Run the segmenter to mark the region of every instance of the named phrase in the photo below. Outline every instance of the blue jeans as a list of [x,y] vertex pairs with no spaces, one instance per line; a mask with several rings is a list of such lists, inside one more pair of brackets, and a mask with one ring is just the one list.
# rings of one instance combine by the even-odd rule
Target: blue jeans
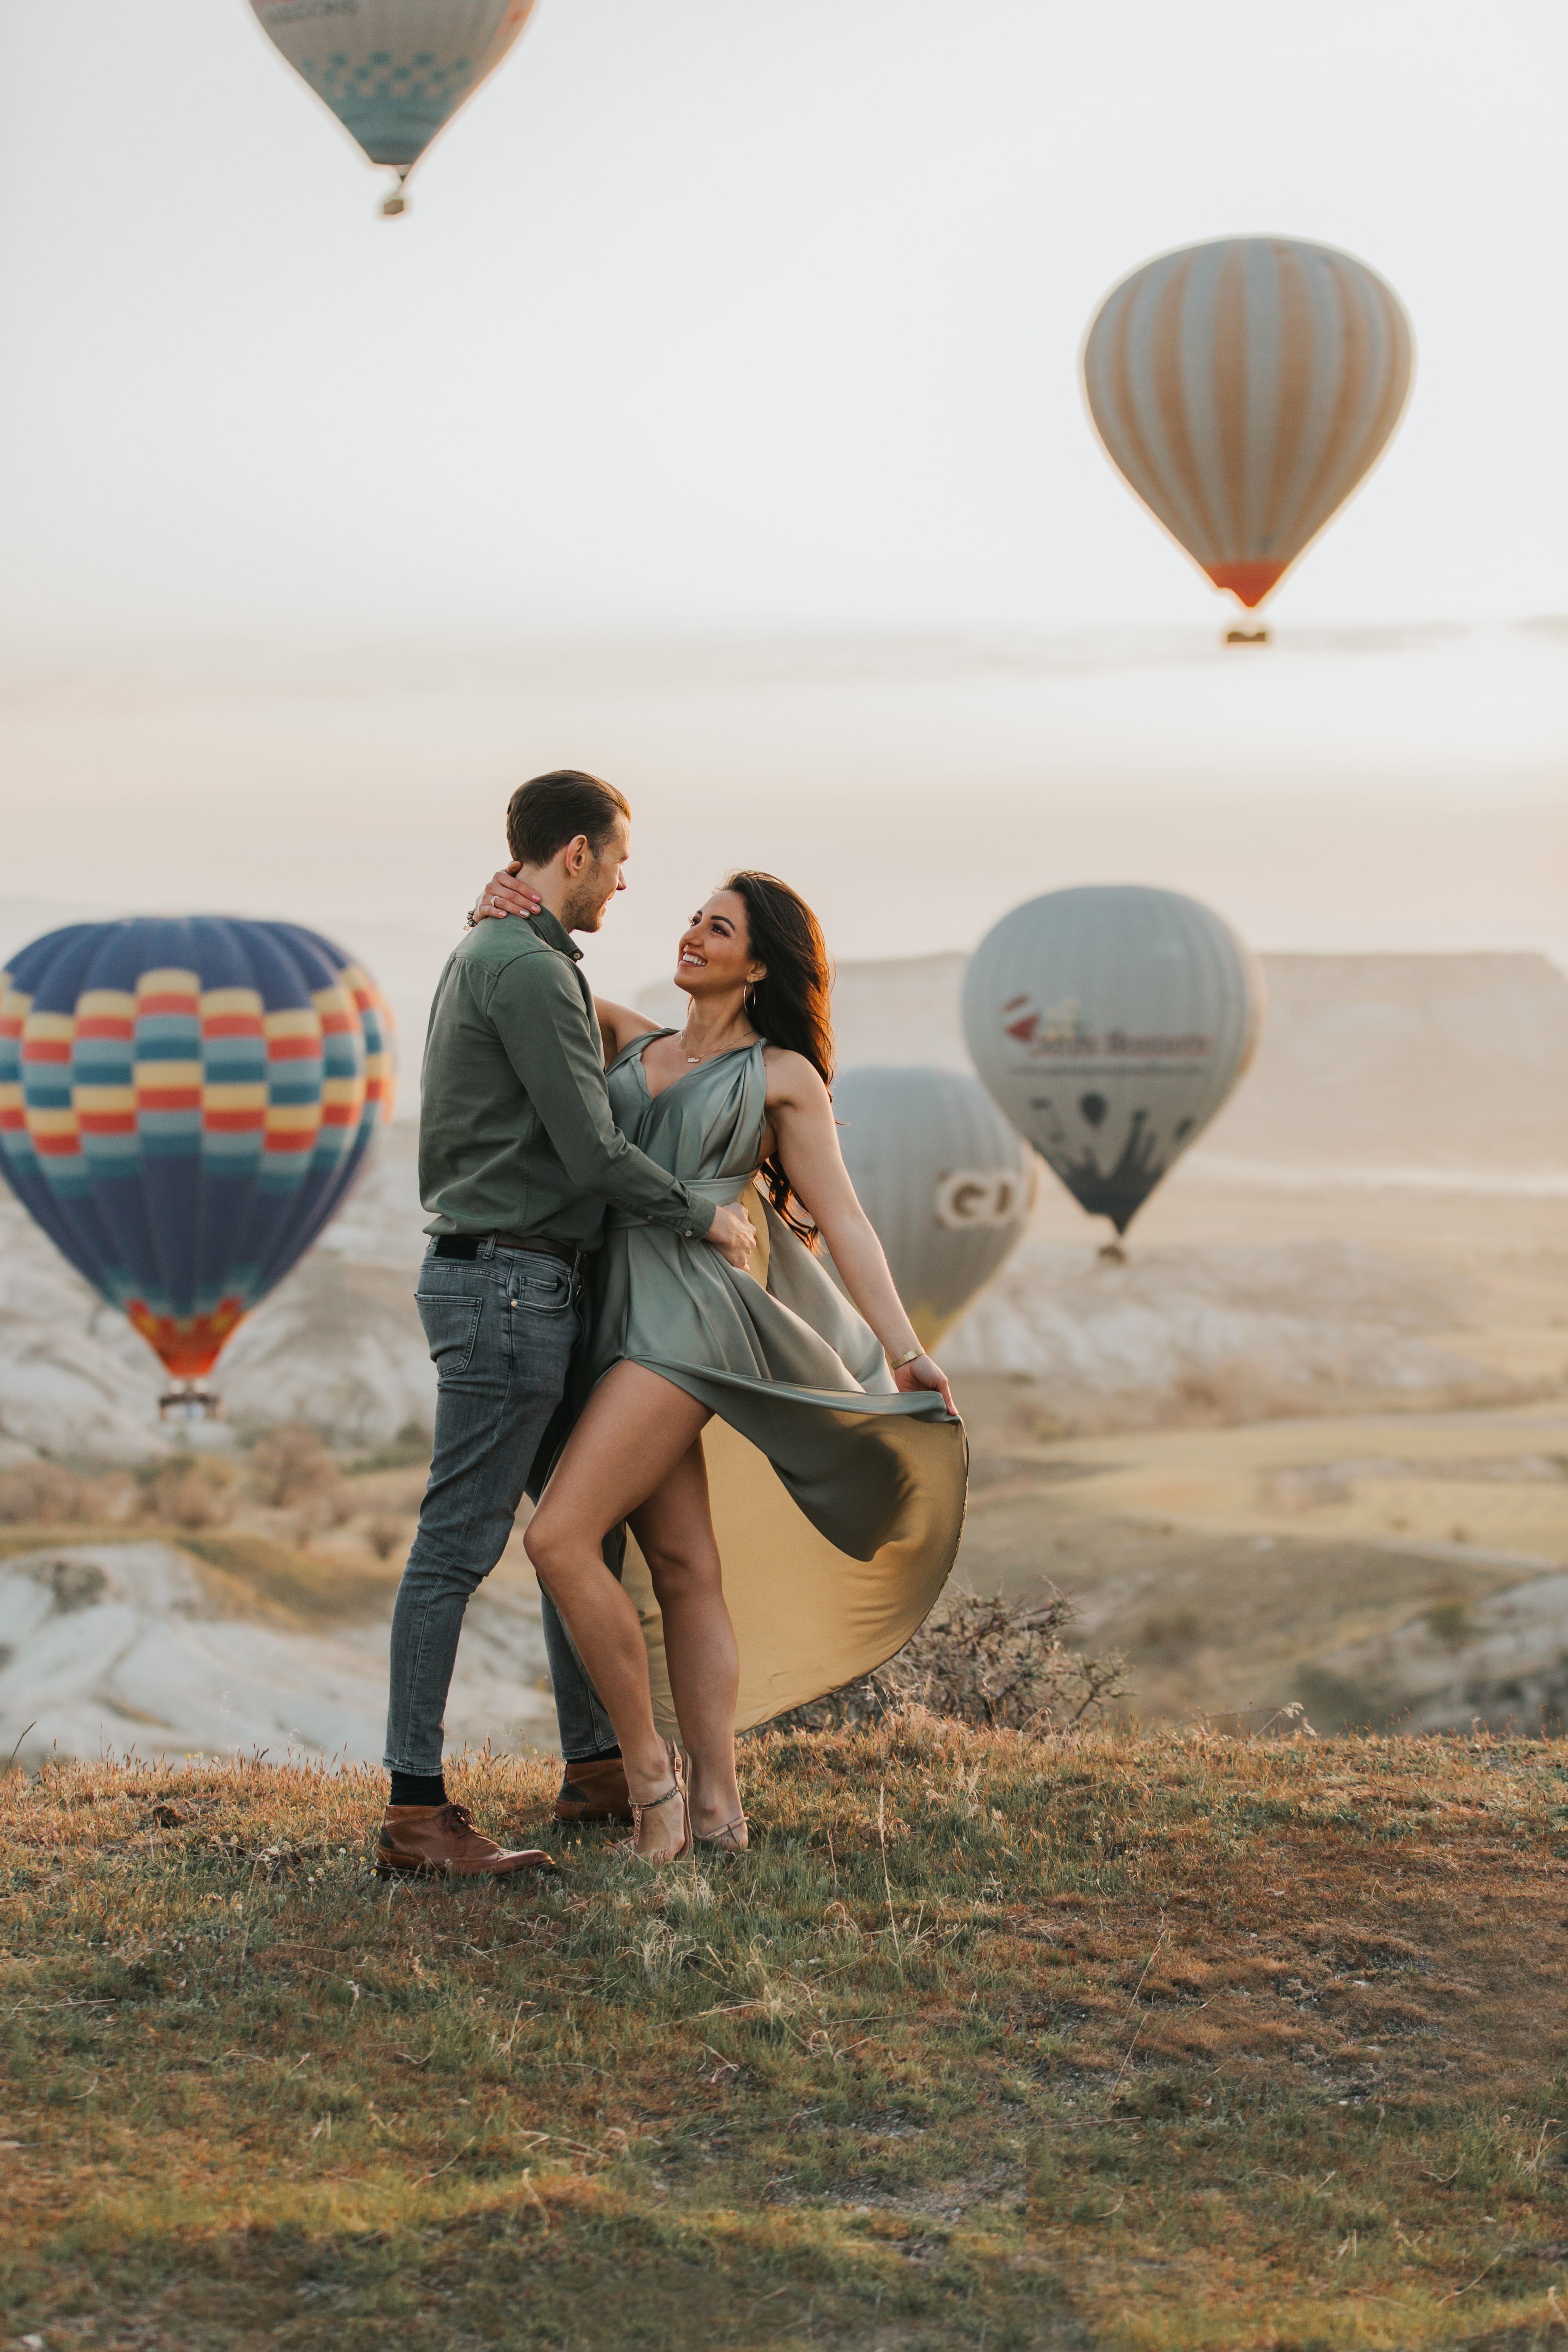
[[[431,1472],[393,1616],[386,1765],[389,1769],[432,1777],[442,1769],[444,1712],[468,1600],[500,1558],[540,1449],[560,1408],[580,1324],[580,1278],[566,1264],[545,1254],[508,1250],[486,1240],[473,1260],[426,1256],[415,1295],[438,1382]],[[564,1757],[584,1758],[616,1746],[616,1735],[548,1596],[543,1596],[543,1626]]]

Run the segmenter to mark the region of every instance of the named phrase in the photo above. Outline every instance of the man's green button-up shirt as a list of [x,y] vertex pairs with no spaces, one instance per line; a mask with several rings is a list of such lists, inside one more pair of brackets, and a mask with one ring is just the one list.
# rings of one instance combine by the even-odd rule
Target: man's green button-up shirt
[[428,1232],[546,1238],[583,1250],[598,1245],[606,1201],[697,1239],[709,1232],[715,1211],[636,1148],[614,1126],[605,1083],[602,1038],[569,934],[547,910],[532,918],[485,920],[469,931],[447,961],[434,997],[423,1063],[419,1169],[422,1202],[432,1217]]

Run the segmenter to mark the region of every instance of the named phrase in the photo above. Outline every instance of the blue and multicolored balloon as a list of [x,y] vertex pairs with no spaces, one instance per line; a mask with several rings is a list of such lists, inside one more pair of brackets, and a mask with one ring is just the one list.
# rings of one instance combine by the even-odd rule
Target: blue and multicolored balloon
[[390,217],[406,209],[402,184],[426,147],[479,84],[494,70],[525,29],[536,0],[250,0],[255,16],[277,48],[342,122],[372,162],[396,169],[399,187],[381,208]]
[[71,925],[29,944],[0,975],[0,1173],[72,1265],[144,1336],[176,1382],[203,1381],[238,1323],[300,1259],[345,1199],[393,1103],[393,1027],[385,1003],[364,970],[326,939],[292,924],[200,917]]

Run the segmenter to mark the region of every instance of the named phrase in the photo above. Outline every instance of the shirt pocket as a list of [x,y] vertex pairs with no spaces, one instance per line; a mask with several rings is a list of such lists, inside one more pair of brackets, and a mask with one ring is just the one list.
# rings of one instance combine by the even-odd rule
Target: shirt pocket
[[483,1298],[469,1296],[419,1293],[416,1299],[432,1361],[437,1368],[438,1382],[459,1378],[467,1371],[474,1352],[483,1307]]

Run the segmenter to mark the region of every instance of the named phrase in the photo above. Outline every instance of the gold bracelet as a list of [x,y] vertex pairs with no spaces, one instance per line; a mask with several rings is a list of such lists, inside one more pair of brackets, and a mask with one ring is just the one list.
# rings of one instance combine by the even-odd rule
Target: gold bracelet
[[918,1346],[896,1360],[889,1359],[889,1368],[895,1372],[920,1359],[926,1351]]

